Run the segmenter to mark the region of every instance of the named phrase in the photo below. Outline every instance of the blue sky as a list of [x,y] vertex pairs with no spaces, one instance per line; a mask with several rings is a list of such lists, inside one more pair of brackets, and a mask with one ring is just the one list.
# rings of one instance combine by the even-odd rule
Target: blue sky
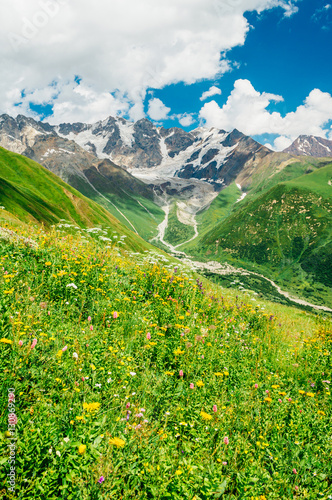
[[[146,117],[165,127],[181,126],[187,130],[200,126],[213,126],[229,130],[236,128],[280,151],[301,134],[319,135],[332,139],[332,70],[330,50],[332,43],[332,7],[327,0],[171,0],[162,4],[152,0],[96,0],[92,9],[90,0],[12,0],[9,7],[0,6],[0,59],[4,68],[0,88],[0,111],[15,115],[20,113],[55,123],[82,121],[91,123],[111,115],[119,115],[132,120]],[[202,98],[203,93],[210,90],[211,97]]]
[[[154,92],[155,97],[159,98],[176,113],[192,112],[198,115],[201,107],[200,95],[211,86],[216,86],[222,90],[222,95],[213,96],[208,100],[215,100],[220,106],[224,105],[237,79],[248,79],[259,92],[268,92],[282,96],[284,101],[270,104],[267,109],[280,112],[282,116],[293,111],[302,104],[311,91],[316,88],[331,95],[332,87],[332,7],[324,0],[302,0],[298,5],[299,10],[290,17],[281,16],[281,7],[259,14],[255,12],[246,12],[245,16],[252,27],[243,46],[235,47],[227,53],[228,58],[239,65],[218,79],[203,81],[190,85],[176,84]],[[263,142],[269,142],[270,138],[275,139],[276,134],[251,134]],[[163,123],[168,127],[174,126],[174,120],[168,120]],[[197,126],[197,121],[184,129],[189,130]],[[326,126],[327,131],[332,123],[328,122]]]

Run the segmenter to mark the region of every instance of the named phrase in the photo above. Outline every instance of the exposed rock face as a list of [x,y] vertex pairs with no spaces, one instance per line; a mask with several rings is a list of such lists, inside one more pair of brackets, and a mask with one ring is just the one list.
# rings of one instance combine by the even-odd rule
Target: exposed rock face
[[181,178],[195,178],[208,181],[220,186],[226,185],[235,180],[237,176],[247,163],[271,154],[270,150],[235,129],[230,134],[222,130],[212,129],[209,131],[200,131],[196,132],[197,139],[202,139],[194,144],[194,150],[184,164],[177,174]]
[[292,143],[292,145],[285,149],[284,152],[291,154],[295,156],[303,156],[326,157],[332,157],[332,141],[320,137],[301,135]]
[[188,132],[176,127],[168,129],[157,127],[146,118],[133,123],[119,117],[111,117],[93,124],[76,123],[53,126],[21,116],[14,119],[4,114],[0,119],[0,145],[34,159],[67,181],[75,176],[85,176],[84,172],[89,172],[92,165],[96,166],[99,160],[108,160],[141,178],[152,176],[156,173],[158,177],[166,179],[174,176],[186,179],[192,178],[209,182],[219,188],[232,182],[244,166],[253,161],[268,155],[271,151],[237,130],[228,133],[223,130],[200,128]]

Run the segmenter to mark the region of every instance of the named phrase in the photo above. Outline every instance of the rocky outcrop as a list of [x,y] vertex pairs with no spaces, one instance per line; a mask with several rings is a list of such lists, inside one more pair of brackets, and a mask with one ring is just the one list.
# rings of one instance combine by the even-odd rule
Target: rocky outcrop
[[283,151],[295,156],[303,156],[326,157],[332,157],[332,141],[326,139],[321,137],[301,135],[287,148]]

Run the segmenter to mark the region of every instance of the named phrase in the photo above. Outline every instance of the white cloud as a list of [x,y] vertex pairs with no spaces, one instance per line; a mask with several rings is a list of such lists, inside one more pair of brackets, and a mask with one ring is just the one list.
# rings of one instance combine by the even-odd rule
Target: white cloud
[[[243,12],[250,10],[262,11],[278,6],[287,14],[294,2],[282,0],[171,0],[157,3],[153,0],[96,0],[93,5],[89,0],[12,0],[0,3],[0,56],[2,72],[0,84],[0,112],[29,112],[29,99],[33,98],[41,104],[55,104],[53,121],[78,119],[86,121],[107,116],[111,112],[125,113],[133,118],[144,116],[143,103],[147,88],[162,88],[173,83],[182,82],[190,84],[202,79],[213,79],[230,69],[232,65],[225,57],[226,51],[243,43],[250,28]],[[80,86],[73,80],[76,74],[81,78]],[[17,101],[18,94],[24,90],[26,95]],[[8,93],[8,89],[14,89],[15,93]],[[13,105],[22,102],[19,108]]]
[[185,113],[181,115],[176,115],[176,117],[181,125],[184,127],[188,127],[194,123],[195,121],[195,117],[194,119],[193,114],[187,113]]
[[282,136],[280,136],[275,139],[273,147],[276,151],[281,151],[285,149],[291,145],[293,141],[293,140],[288,137]]
[[282,97],[277,95],[257,92],[248,80],[237,80],[232,91],[223,107],[221,107],[214,101],[204,104],[199,113],[201,121],[208,126],[213,126],[228,130],[236,128],[249,135],[257,135],[266,133],[279,134],[283,137],[276,140],[274,147],[279,148],[286,138],[293,140],[302,134],[326,137],[326,132],[324,128],[332,118],[332,96],[317,89],[312,90],[302,105],[297,108],[295,112],[291,112],[282,117],[280,113],[267,111],[267,108],[271,102],[278,102],[283,101]]
[[164,103],[159,99],[158,98],[154,98],[149,101],[148,110],[148,115],[151,119],[155,121],[164,120],[167,118],[168,114],[171,110],[171,108],[166,107]]
[[221,89],[215,86],[211,86],[209,90],[204,92],[200,98],[201,101],[203,101],[212,96],[217,95],[221,95],[222,93]]

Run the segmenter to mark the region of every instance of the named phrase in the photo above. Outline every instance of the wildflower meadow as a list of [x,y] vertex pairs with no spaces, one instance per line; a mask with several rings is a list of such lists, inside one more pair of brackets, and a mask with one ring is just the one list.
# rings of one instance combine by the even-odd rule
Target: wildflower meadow
[[[92,235],[58,229],[49,232],[30,226],[26,233],[32,239],[0,240],[0,284],[1,448],[0,497],[6,499],[143,499],[175,500],[236,499],[332,499],[331,366],[331,322],[329,317],[301,312],[303,319],[286,328],[283,319],[274,314],[272,303],[268,312],[243,294],[237,297],[207,282],[169,257],[132,253],[115,238],[104,241]],[[291,308],[285,308],[284,315],[291,314]]]

